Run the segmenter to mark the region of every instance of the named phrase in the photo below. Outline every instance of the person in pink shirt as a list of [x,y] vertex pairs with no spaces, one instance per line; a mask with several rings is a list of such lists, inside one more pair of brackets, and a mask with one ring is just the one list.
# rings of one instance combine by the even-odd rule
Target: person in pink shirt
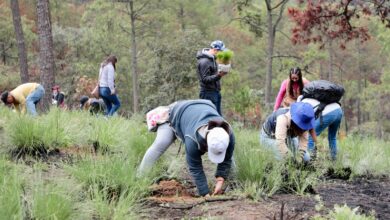
[[297,100],[298,96],[302,94],[302,91],[305,85],[310,82],[306,79],[307,78],[302,77],[302,73],[300,67],[296,67],[291,69],[289,74],[289,78],[283,81],[281,85],[280,89],[275,101],[274,110],[275,112],[280,106],[284,107],[288,107]]

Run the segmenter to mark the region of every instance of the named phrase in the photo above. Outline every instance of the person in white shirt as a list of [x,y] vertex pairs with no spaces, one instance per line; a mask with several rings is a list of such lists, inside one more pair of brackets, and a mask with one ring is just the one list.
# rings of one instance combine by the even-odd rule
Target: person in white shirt
[[[340,126],[343,115],[343,112],[340,104],[336,103],[326,104],[319,117],[316,119],[314,128],[317,136],[321,134],[327,127],[328,129],[328,142],[330,150],[330,155],[332,160],[335,160],[337,156],[337,133]],[[298,99],[299,101],[311,104],[316,112],[318,107],[320,103],[318,100],[310,98],[304,98],[303,100],[301,95]],[[315,156],[317,150],[312,137],[309,135],[308,145],[308,149],[311,155]]]
[[111,55],[101,63],[99,74],[99,94],[100,96],[103,100],[106,106],[106,111],[105,115],[110,116],[111,116],[119,109],[120,105],[121,105],[116,92],[115,83],[115,72],[116,68],[115,63],[116,65],[117,60],[116,56],[112,55]]

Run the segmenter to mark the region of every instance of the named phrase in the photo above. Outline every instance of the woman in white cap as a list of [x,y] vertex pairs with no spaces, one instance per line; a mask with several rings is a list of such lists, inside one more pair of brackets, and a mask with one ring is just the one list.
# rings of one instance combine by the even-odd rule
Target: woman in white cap
[[[228,176],[231,167],[235,141],[231,127],[217,111],[215,106],[208,100],[187,100],[174,103],[168,107],[161,107],[159,116],[155,117],[160,124],[157,128],[157,136],[155,141],[145,154],[140,166],[139,171],[142,173],[148,170],[173,142],[177,137],[185,144],[187,165],[197,187],[198,194],[202,196],[210,195],[210,192],[205,174],[203,169],[201,156],[208,151],[208,159],[218,165],[215,175],[216,180],[216,184],[213,195],[222,194],[222,187],[225,180]],[[154,117],[147,114],[147,121]],[[170,112],[164,114],[164,108]],[[156,121],[151,123],[156,126]],[[164,125],[163,121],[167,121]]]
[[299,155],[296,159],[307,162],[310,160],[310,156],[307,151],[308,133],[315,134],[313,129],[315,124],[315,118],[313,108],[309,103],[297,102],[292,104],[290,108],[281,108],[269,115],[263,125],[260,134],[260,142],[263,146],[270,147],[275,153],[276,158],[279,159],[285,158],[292,150],[293,156],[298,149]]

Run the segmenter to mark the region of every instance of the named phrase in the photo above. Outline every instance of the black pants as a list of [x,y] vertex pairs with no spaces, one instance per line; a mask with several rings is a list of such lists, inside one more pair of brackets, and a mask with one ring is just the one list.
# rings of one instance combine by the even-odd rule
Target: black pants
[[219,91],[201,91],[199,95],[200,99],[204,99],[209,100],[216,106],[218,112],[222,117],[221,104],[221,95]]

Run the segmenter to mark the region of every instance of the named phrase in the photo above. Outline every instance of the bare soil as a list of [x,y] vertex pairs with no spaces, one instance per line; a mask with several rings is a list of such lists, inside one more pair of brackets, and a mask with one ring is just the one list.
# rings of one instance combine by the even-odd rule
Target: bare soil
[[[223,196],[204,198],[194,196],[194,190],[192,185],[186,186],[174,180],[166,181],[161,181],[159,185],[153,186],[153,195],[147,199],[143,208],[140,212],[141,216],[146,219],[172,219],[195,218],[204,217],[218,219],[308,219],[316,215],[325,215],[337,204],[341,205],[346,204],[352,208],[359,207],[360,213],[367,214],[374,212],[377,219],[390,219],[390,180],[387,176],[380,178],[359,178],[352,181],[337,179],[328,179],[314,188],[314,194],[310,194],[303,196],[281,193],[257,202],[246,198]],[[315,206],[320,203],[314,199],[315,195],[319,195],[323,201],[324,208],[320,210],[316,210]]]

